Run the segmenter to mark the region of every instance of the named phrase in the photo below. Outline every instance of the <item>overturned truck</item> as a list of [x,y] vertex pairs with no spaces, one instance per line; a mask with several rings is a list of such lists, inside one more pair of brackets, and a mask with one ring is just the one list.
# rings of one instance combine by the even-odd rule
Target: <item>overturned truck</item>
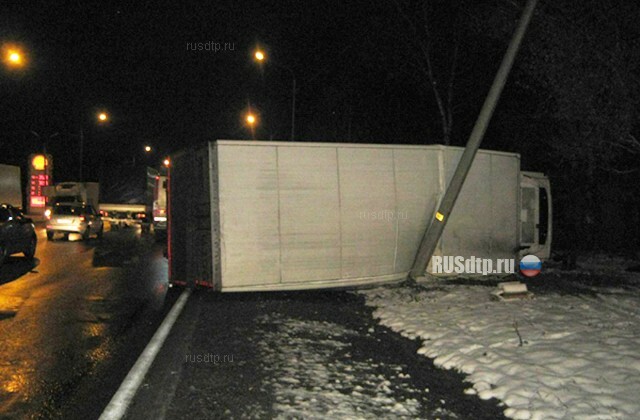
[[[221,292],[309,289],[365,285],[405,279],[410,271],[427,225],[432,219],[463,150],[458,147],[328,143],[276,142],[217,140],[172,155],[169,179],[169,215],[168,248],[170,280],[173,284],[208,287]],[[549,181],[543,174],[520,171],[519,154],[480,150],[434,255],[485,258],[516,258],[524,253],[547,258],[550,250],[552,226]]]

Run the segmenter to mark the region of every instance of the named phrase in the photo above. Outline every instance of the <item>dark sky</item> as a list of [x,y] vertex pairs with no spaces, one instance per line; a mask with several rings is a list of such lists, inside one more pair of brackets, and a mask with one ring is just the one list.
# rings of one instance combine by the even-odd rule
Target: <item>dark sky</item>
[[[148,159],[149,163],[158,163],[163,155],[202,140],[220,138],[251,138],[241,115],[249,104],[261,114],[256,138],[289,139],[292,77],[282,66],[289,67],[295,74],[298,86],[296,127],[296,140],[419,143],[437,142],[438,128],[430,93],[413,75],[406,46],[399,34],[403,24],[390,2],[296,1],[261,2],[117,1],[103,2],[5,2],[0,7],[0,41],[20,43],[28,53],[28,66],[20,72],[3,71],[0,86],[3,98],[0,110],[0,162],[15,163],[41,148],[47,137],[60,132],[46,143],[55,158],[57,179],[69,178],[76,173],[80,127],[84,128],[86,163],[95,166],[96,159]],[[256,44],[267,48],[271,62],[259,67],[250,56]],[[197,43],[218,43],[224,51],[188,50]],[[107,126],[95,125],[95,113],[104,108],[111,118]],[[152,157],[143,156],[142,145],[151,143],[158,152]]]

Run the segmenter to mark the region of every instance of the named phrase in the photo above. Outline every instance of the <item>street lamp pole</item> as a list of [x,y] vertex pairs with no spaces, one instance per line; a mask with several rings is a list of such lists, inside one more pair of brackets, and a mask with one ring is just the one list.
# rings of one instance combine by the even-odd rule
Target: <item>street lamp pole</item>
[[[83,177],[84,155],[84,131],[82,121],[80,125],[79,138],[80,142],[79,153],[79,181],[82,182],[84,181]],[[101,112],[97,115],[97,119],[99,123],[106,123],[109,118],[108,114],[105,112]]]
[[82,182],[83,180],[83,158],[84,138],[84,134],[83,129],[81,126],[79,135],[80,141],[80,146],[79,151],[80,155],[79,174],[79,181]]
[[293,78],[292,99],[291,125],[291,141],[294,141],[295,133],[295,122],[296,100],[296,80],[295,76],[292,71]]
[[[271,61],[277,66],[283,68],[291,74],[292,80],[292,98],[291,121],[291,131],[290,138],[293,142],[295,138],[295,126],[296,104],[296,77],[294,72],[291,68],[275,61]],[[266,58],[266,53],[258,49],[254,54],[254,58],[259,62],[263,62]]]

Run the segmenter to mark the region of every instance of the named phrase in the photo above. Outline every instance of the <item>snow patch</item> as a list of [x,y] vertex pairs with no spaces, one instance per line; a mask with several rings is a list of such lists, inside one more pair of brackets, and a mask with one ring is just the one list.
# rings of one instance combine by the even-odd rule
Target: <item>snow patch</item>
[[636,290],[618,291],[614,294],[598,294],[594,297],[549,295],[542,295],[531,301],[508,302],[492,301],[487,286],[440,285],[418,292],[411,288],[382,288],[360,291],[366,296],[367,304],[376,308],[374,315],[384,325],[408,337],[423,340],[418,353],[434,359],[435,365],[447,369],[455,369],[468,375],[468,380],[475,385],[465,393],[476,394],[483,399],[497,398],[506,404],[505,415],[515,419],[590,418],[633,418],[640,410],[640,400],[637,396],[640,383],[640,293]]

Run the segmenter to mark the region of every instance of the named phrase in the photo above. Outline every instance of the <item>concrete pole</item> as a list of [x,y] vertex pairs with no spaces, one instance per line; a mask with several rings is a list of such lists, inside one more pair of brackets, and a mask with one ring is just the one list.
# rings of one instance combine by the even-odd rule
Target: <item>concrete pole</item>
[[449,185],[435,215],[425,233],[411,271],[410,275],[414,280],[424,275],[429,260],[433,254],[473,162],[502,91],[525,33],[538,0],[528,0],[515,32],[513,36],[485,101],[471,133],[468,142]]

